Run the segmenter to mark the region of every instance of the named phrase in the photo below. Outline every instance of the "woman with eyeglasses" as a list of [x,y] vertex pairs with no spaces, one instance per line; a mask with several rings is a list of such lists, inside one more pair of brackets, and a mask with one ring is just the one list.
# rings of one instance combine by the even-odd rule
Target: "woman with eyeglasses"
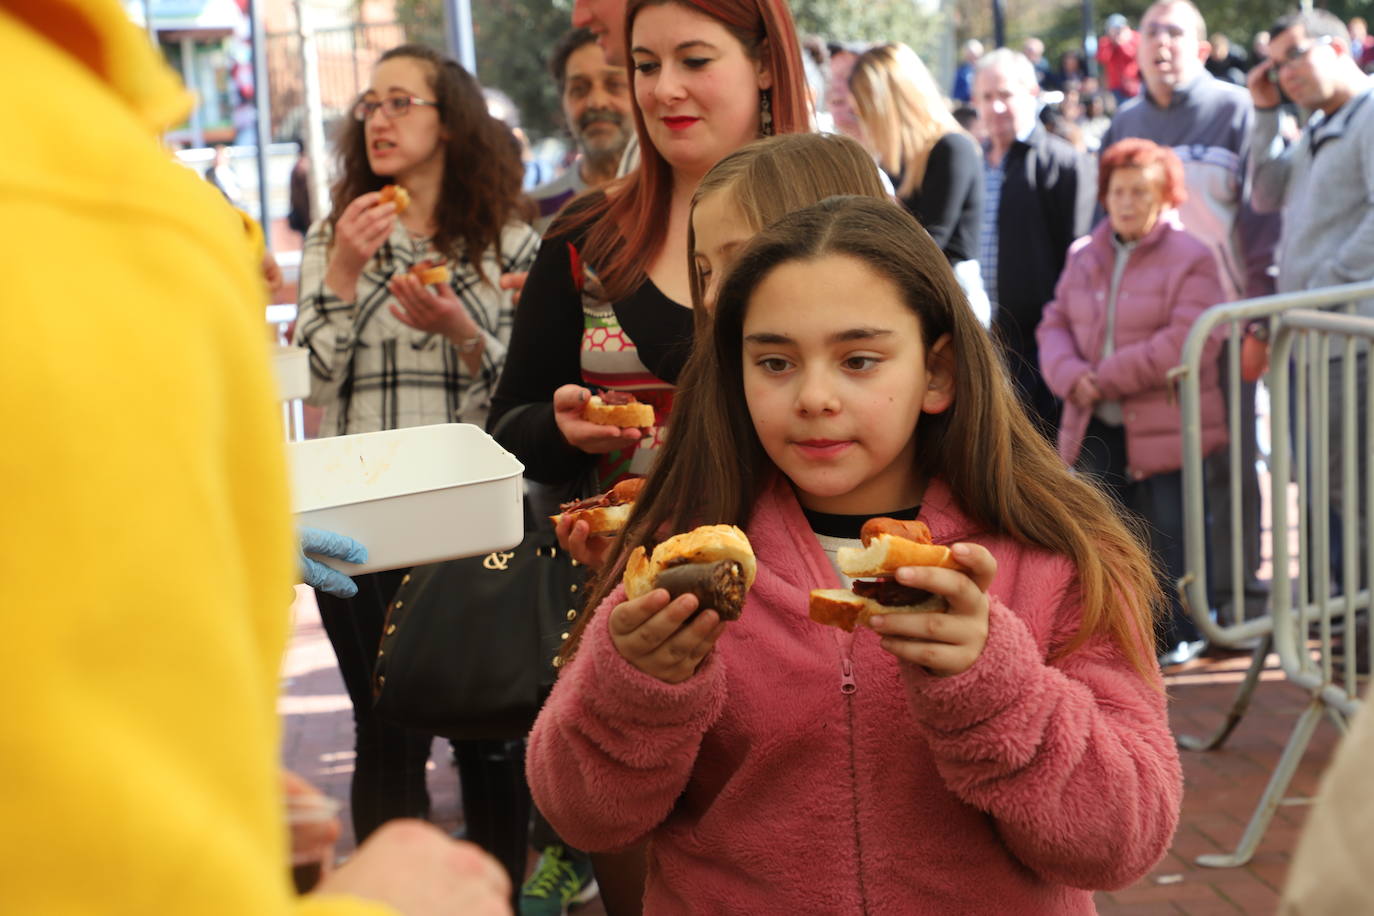
[[[324,408],[322,435],[341,435],[456,421],[484,424],[492,390],[504,361],[514,314],[513,294],[498,287],[500,274],[530,269],[540,239],[526,221],[521,165],[507,128],[488,114],[479,83],[457,63],[423,46],[404,45],[383,54],[336,145],[342,173],[332,188],[332,212],[309,229],[302,258],[296,344],[310,351],[311,391],[308,402]],[[382,722],[372,711],[371,674],[387,606],[406,571],[398,570],[357,577],[358,595],[346,599],[318,592],[319,609],[355,709],[356,753],[350,810],[358,842],[388,819],[428,815],[425,769],[432,739]],[[425,284],[411,271],[419,265],[446,265],[448,280]],[[406,189],[410,202],[403,208],[380,193],[389,184]]]

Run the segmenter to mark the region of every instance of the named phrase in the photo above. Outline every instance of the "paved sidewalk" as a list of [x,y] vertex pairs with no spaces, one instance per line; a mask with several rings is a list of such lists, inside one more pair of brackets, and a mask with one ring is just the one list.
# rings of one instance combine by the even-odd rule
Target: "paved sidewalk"
[[[1272,655],[1249,712],[1223,749],[1209,753],[1183,752],[1186,788],[1181,825],[1169,855],[1149,876],[1125,891],[1097,894],[1098,912],[1115,916],[1242,914],[1256,916],[1275,912],[1288,864],[1308,808],[1296,799],[1311,797],[1338,738],[1330,722],[1321,724],[1289,789],[1290,802],[1281,806],[1252,861],[1245,868],[1203,869],[1192,861],[1198,854],[1233,850],[1306,701],[1304,694],[1284,681]],[[346,805],[352,766],[352,730],[349,703],[309,592],[303,586],[296,605],[297,621],[285,664],[282,701],[285,763]],[[1249,661],[1244,656],[1198,662],[1168,677],[1174,731],[1198,736],[1211,731],[1221,722]],[[448,831],[462,823],[455,772],[449,763],[445,744],[436,743],[429,770],[434,819]],[[340,854],[354,848],[346,807]],[[598,900],[576,911],[583,916],[603,916]]]

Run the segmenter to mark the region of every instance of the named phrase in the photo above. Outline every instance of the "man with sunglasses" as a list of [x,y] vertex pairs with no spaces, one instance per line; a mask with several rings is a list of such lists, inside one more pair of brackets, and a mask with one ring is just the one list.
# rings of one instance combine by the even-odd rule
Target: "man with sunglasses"
[[[1277,214],[1257,214],[1247,200],[1246,175],[1254,110],[1246,89],[1215,78],[1204,66],[1211,50],[1203,17],[1191,0],[1158,0],[1142,16],[1138,54],[1145,90],[1119,108],[1101,143],[1103,151],[1122,138],[1141,137],[1173,148],[1183,163],[1188,197],[1178,210],[1183,226],[1213,249],[1221,269],[1223,286],[1230,300],[1271,294],[1274,286],[1268,271],[1279,230]],[[1255,574],[1260,562],[1259,480],[1254,471],[1256,455],[1254,384],[1241,383],[1239,415],[1229,419],[1241,442],[1242,559],[1248,603],[1261,604],[1266,595]],[[1220,591],[1231,583],[1231,473],[1226,452],[1210,457],[1205,464],[1207,498],[1212,517],[1228,523],[1212,525],[1209,546],[1218,563],[1209,580],[1214,590],[1209,603],[1218,608],[1233,598]],[[1196,634],[1185,633],[1165,662],[1184,662],[1203,648]],[[1222,353],[1222,385],[1229,384],[1226,353]]]
[[[1277,253],[1279,292],[1291,292],[1374,279],[1374,97],[1374,81],[1363,73],[1352,56],[1350,35],[1341,21],[1323,9],[1283,16],[1273,27],[1268,56],[1249,72],[1248,84],[1257,112],[1253,136],[1253,191],[1256,207],[1283,212],[1283,234]],[[1330,396],[1332,450],[1328,475],[1332,505],[1332,574],[1341,582],[1340,515],[1343,479],[1340,466],[1341,387],[1337,370],[1341,348],[1333,348]],[[1310,117],[1297,141],[1286,149],[1279,135],[1280,90]],[[1365,355],[1358,356],[1356,412],[1363,428]],[[1365,446],[1356,445],[1360,458],[1357,479],[1364,479]],[[1358,311],[1374,317],[1374,300],[1365,300]],[[1362,531],[1364,500],[1355,500]],[[1361,427],[1357,443],[1365,441]]]

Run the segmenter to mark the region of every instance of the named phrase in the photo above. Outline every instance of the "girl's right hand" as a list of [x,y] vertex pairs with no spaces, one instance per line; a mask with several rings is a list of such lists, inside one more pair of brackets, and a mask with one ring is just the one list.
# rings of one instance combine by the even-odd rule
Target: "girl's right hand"
[[612,610],[609,623],[612,641],[619,653],[637,669],[667,683],[679,684],[692,676],[724,630],[725,624],[715,610],[707,609],[688,622],[698,605],[697,598],[689,593],[672,600],[665,589],[655,589],[646,595],[619,604]]
[[334,228],[334,241],[327,270],[327,282],[332,280],[351,289],[342,290],[331,284],[336,294],[345,299],[352,299],[351,295],[343,295],[351,290],[364,267],[390,235],[396,219],[396,208],[394,202],[380,203],[380,192],[368,192],[353,200],[344,210]]
[[589,390],[577,385],[563,385],[554,392],[553,402],[557,427],[567,442],[580,450],[592,454],[603,454],[620,449],[632,444],[643,436],[643,432],[636,428],[623,428],[592,423],[583,418],[584,407],[591,394]]

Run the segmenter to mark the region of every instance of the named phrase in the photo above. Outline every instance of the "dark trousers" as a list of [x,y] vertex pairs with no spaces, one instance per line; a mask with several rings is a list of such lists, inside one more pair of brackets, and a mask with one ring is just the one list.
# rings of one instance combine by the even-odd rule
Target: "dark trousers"
[[1200,632],[1180,601],[1176,584],[1185,571],[1183,540],[1183,492],[1181,471],[1171,471],[1136,480],[1128,477],[1125,429],[1103,423],[1095,417],[1090,422],[1077,465],[1078,469],[1097,478],[1113,496],[1121,507],[1145,522],[1148,545],[1168,601],[1169,615],[1156,628],[1157,647],[1161,652],[1182,642],[1200,639]]
[[406,571],[396,570],[354,577],[360,591],[353,599],[342,599],[317,591],[316,595],[322,622],[333,647],[353,708],[356,753],[350,797],[353,828],[358,844],[387,820],[405,817],[428,818],[430,803],[425,776],[433,736],[392,725],[373,712],[371,680],[387,607]]
[[[354,577],[360,592],[350,600],[316,592],[323,624],[332,644],[353,706],[356,758],[350,798],[353,825],[358,844],[389,819],[409,817],[427,819],[431,809],[425,774],[434,736],[395,725],[373,712],[371,678],[387,608],[406,573],[404,569]],[[517,892],[526,870],[530,797],[524,778],[524,741],[469,740],[452,742],[459,775],[467,837],[503,863]]]
[[459,774],[467,839],[481,847],[502,863],[511,881],[514,899],[518,897],[527,866],[529,845],[529,825],[532,803],[525,775],[525,745],[523,739],[508,740],[459,740],[452,743]]
[[1232,474],[1229,446],[1205,458],[1203,463],[1205,492],[1211,523],[1209,530],[1209,603],[1212,608],[1222,608],[1234,601],[1232,552],[1235,539],[1240,538],[1242,581],[1247,591],[1262,601],[1264,591],[1258,586],[1257,573],[1261,563],[1261,504],[1259,479],[1256,467],[1258,452],[1256,421],[1256,384],[1239,381],[1239,414],[1230,416],[1229,341],[1220,354],[1220,381],[1228,415],[1229,435],[1240,444],[1239,495],[1241,506],[1241,527],[1238,533],[1232,526]]

